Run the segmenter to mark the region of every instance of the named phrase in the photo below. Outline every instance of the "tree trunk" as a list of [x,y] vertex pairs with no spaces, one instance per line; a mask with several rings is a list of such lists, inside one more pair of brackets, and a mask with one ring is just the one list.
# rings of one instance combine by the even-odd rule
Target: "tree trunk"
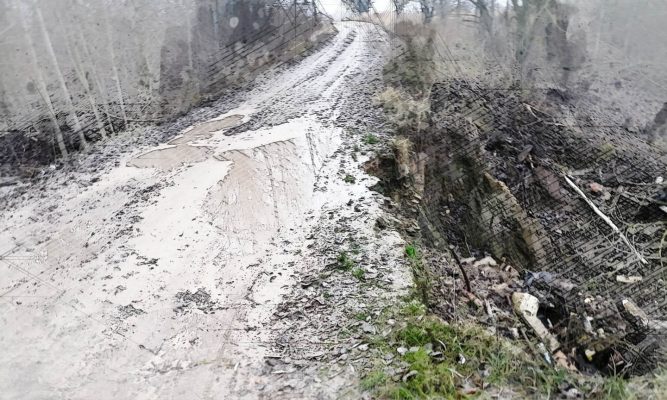
[[111,134],[116,134],[108,103],[110,100],[110,96],[97,71],[97,67],[93,59],[93,57],[87,45],[82,31],[78,28],[77,32],[79,37],[79,43],[81,44],[84,55],[81,60],[88,60],[89,64],[89,70],[91,73],[93,82],[98,89],[99,94],[102,101],[102,108],[107,120]]
[[116,63],[116,57],[114,47],[114,43],[108,13],[105,11],[104,17],[108,44],[111,57],[111,64],[113,76],[116,86],[119,104],[121,112],[123,119],[125,129],[128,124],[128,120],[126,112],[124,100],[118,70]]
[[91,85],[86,76],[83,70],[80,54],[76,48],[72,50],[67,42],[67,39],[65,39],[68,52],[74,61],[75,70],[79,79],[84,87],[87,97],[96,121],[97,126],[101,136],[104,139],[108,137],[102,120],[99,114],[98,107],[91,89]]
[[606,7],[602,6],[600,10],[600,13],[598,19],[598,26],[593,54],[595,54],[593,56],[596,60],[599,54],[603,27],[606,25],[604,21],[605,21],[605,13]]
[[91,89],[91,86],[85,74],[82,61],[79,53],[77,49],[71,45],[69,36],[66,30],[64,30],[60,21],[62,21],[62,16],[56,12],[56,16],[58,19],[61,30],[63,33],[63,41],[68,55],[72,61],[72,64],[79,80],[84,88],[85,93],[94,116],[101,137],[105,139],[107,136],[103,121],[100,116],[94,96]]
[[38,63],[37,55],[31,35],[27,29],[27,25],[25,22],[23,12],[19,10],[19,21],[27,43],[28,51],[30,55],[32,67],[36,82],[33,81],[37,90],[44,102],[47,109],[49,119],[53,124],[55,139],[62,157],[66,160],[69,156],[64,140],[64,138],[59,126],[53,105],[49,97],[44,78]]
[[81,142],[81,147],[85,149],[88,146],[83,132],[83,129],[79,120],[63,75],[56,57],[49,34],[46,28],[40,7],[36,5],[35,10],[38,21],[45,43],[46,48],[52,63],[55,69],[57,79],[64,95],[64,99],[66,104],[69,109],[69,114],[73,121],[74,129],[78,135]]

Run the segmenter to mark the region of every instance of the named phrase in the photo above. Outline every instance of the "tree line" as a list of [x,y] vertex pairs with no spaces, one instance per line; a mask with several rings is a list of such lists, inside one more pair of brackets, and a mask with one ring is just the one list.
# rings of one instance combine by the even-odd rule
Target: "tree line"
[[136,124],[162,121],[185,112],[193,106],[219,95],[221,91],[239,82],[252,70],[275,61],[287,41],[301,39],[318,26],[317,9],[314,2],[257,0],[0,0],[0,164],[17,163],[38,159],[44,163],[67,156],[73,151],[84,149],[92,142],[115,134]]

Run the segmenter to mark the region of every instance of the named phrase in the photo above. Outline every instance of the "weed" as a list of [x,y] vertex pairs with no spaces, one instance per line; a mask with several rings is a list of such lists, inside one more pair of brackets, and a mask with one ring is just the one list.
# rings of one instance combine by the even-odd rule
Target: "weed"
[[410,300],[401,308],[399,312],[401,316],[416,317],[425,315],[427,310],[423,303],[417,300]]
[[368,314],[364,312],[359,312],[354,315],[355,320],[364,321],[368,318]]
[[417,247],[412,244],[408,245],[407,245],[405,249],[405,253],[407,257],[413,260],[415,260],[418,258],[417,253]]
[[356,178],[353,176],[349,174],[346,174],[343,180],[344,180],[344,182],[352,184],[356,182]]
[[[483,386],[494,385],[515,385],[542,394],[553,394],[561,383],[565,381],[568,373],[543,364],[541,360],[532,358],[528,355],[513,348],[507,343],[490,335],[477,325],[451,325],[435,317],[426,315],[426,310],[424,305],[415,300],[411,300],[400,309],[399,313],[407,322],[386,340],[391,341],[391,346],[376,346],[391,351],[399,346],[410,350],[400,355],[400,361],[406,364],[405,371],[410,371],[410,376],[395,383],[385,378],[380,380],[380,369],[369,373],[366,377],[373,377],[373,388],[377,388],[382,382],[381,397],[403,399],[442,398],[457,398],[462,396],[460,389],[475,381]],[[367,390],[370,385],[370,382],[362,387]]]
[[373,134],[369,133],[370,134],[365,135],[363,139],[364,143],[368,144],[369,145],[373,145],[379,143],[379,138]]
[[361,281],[363,281],[365,277],[365,271],[361,268],[357,267],[353,269],[352,270],[352,275],[357,279]]
[[428,306],[429,302],[429,293],[431,289],[431,283],[429,278],[429,274],[422,262],[418,249],[414,244],[408,244],[405,249],[405,254],[409,261],[412,272],[415,285],[416,294],[420,297],[422,303]]
[[339,269],[344,270],[346,271],[351,270],[356,266],[356,263],[348,256],[346,252],[342,251],[344,252],[340,252],[337,258],[338,266]]
[[388,379],[387,375],[381,371],[373,371],[367,375],[362,379],[361,384],[362,389],[366,390],[370,390],[375,388],[385,383]]
[[614,376],[609,378],[604,381],[602,388],[602,395],[604,399],[615,400],[623,400],[635,398],[629,392],[624,379],[618,376]]

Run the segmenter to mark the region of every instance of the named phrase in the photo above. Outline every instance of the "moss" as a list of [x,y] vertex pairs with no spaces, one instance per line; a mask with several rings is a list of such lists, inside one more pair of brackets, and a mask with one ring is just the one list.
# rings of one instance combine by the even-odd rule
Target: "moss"
[[612,143],[606,142],[600,145],[598,149],[599,153],[598,156],[597,154],[599,160],[604,162],[612,160],[616,155],[616,148]]

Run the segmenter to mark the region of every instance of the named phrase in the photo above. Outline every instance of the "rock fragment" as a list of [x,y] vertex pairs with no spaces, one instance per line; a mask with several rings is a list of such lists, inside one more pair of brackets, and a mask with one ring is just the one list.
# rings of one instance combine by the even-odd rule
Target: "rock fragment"
[[649,325],[649,318],[647,314],[633,301],[629,299],[623,299],[620,303],[620,310],[624,318],[629,322],[636,328],[641,330],[647,329]]
[[535,333],[548,347],[551,352],[556,351],[560,346],[560,344],[556,338],[548,330],[537,316],[539,306],[539,302],[537,298],[527,293],[515,292],[512,296],[513,307],[516,313],[523,319],[526,324],[530,326]]
[[631,276],[619,275],[615,277],[617,282],[630,284],[635,283],[642,281],[643,278],[640,276]]

